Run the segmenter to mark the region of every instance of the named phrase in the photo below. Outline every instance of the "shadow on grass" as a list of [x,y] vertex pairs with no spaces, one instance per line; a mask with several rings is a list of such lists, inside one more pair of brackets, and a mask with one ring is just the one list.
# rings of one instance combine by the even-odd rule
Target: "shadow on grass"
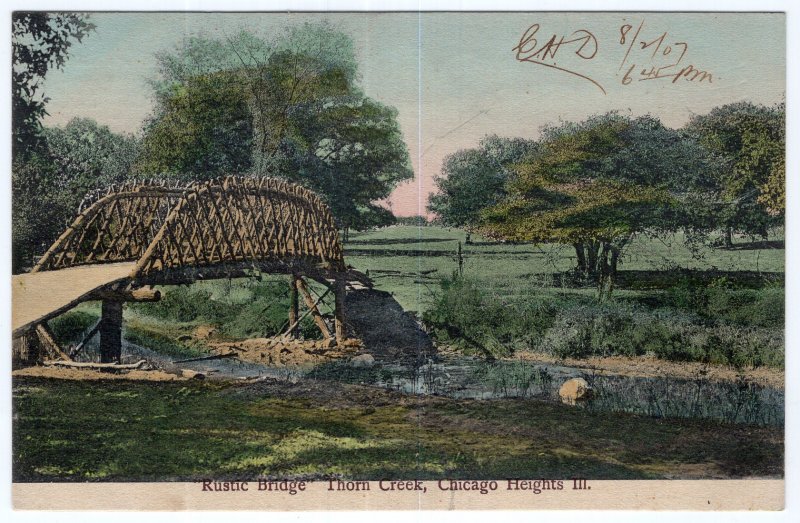
[[420,238],[408,237],[410,238],[384,239],[350,240],[345,245],[393,245],[414,244],[427,243],[450,242],[457,241],[453,238],[430,238],[426,237]]
[[784,240],[762,240],[760,241],[755,241],[743,243],[736,243],[729,247],[718,247],[719,249],[732,251],[749,250],[778,249],[785,249],[785,244]]

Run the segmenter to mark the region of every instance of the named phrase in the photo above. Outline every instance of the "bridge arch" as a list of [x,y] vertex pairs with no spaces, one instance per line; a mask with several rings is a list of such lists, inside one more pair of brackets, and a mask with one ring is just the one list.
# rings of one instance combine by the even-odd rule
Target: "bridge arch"
[[129,278],[139,281],[158,281],[192,274],[197,269],[213,269],[229,272],[249,268],[263,268],[272,272],[301,272],[332,275],[346,270],[337,228],[329,209],[316,194],[298,185],[274,178],[247,178],[230,176],[203,182],[179,186],[155,182],[132,183],[113,188],[84,207],[73,222],[42,257],[31,272],[62,269],[81,265],[130,261],[137,263]]

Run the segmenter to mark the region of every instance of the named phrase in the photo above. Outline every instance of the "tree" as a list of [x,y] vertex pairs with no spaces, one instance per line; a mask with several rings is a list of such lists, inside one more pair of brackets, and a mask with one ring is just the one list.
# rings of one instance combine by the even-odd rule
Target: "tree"
[[42,83],[50,70],[63,68],[68,57],[68,51],[74,41],[79,41],[95,28],[84,14],[69,13],[17,12],[12,15],[12,271],[18,272],[31,265],[34,256],[42,251],[55,238],[63,224],[63,219],[72,209],[68,210],[69,204],[61,190],[61,173],[48,148],[41,120],[45,116],[48,99],[41,91]]
[[139,142],[133,135],[113,133],[107,126],[99,125],[96,121],[86,118],[73,118],[63,127],[45,128],[43,133],[51,159],[56,167],[58,188],[63,193],[70,215],[74,213],[82,199],[91,191],[124,181],[130,178],[133,164],[138,154]]
[[498,203],[506,196],[506,185],[512,173],[510,166],[536,151],[537,142],[516,138],[502,138],[495,135],[490,135],[483,138],[476,149],[460,150],[445,157],[440,175],[433,178],[438,191],[431,194],[428,201],[428,211],[437,214],[442,223],[448,226],[471,228],[479,222],[481,210]]
[[725,230],[725,246],[732,245],[732,232],[766,236],[769,228],[782,220],[785,204],[785,110],[783,104],[768,107],[747,102],[740,102],[715,108],[707,114],[693,117],[684,130],[695,137],[719,159],[724,168],[716,171],[713,181],[716,186],[716,221],[713,226]]
[[16,12],[12,16],[12,140],[14,156],[25,155],[41,146],[41,118],[47,114],[45,107],[48,100],[40,91],[41,84],[51,68],[62,69],[68,57],[68,51],[74,40],[79,42],[96,27],[88,21],[88,16],[74,13]]
[[137,154],[138,141],[132,136],[112,133],[108,127],[99,125],[91,119],[74,118],[63,127],[43,128],[41,132],[42,143],[37,151],[29,153],[26,158],[15,158],[11,176],[14,192],[12,208],[13,216],[13,270],[17,272],[30,265],[36,255],[40,255],[58,236],[74,216],[80,203],[87,193],[125,180],[130,176],[131,166]]
[[246,89],[234,75],[222,73],[207,73],[185,79],[182,83],[172,85],[158,96],[159,111],[145,122],[141,151],[134,170],[146,176],[159,175],[169,177],[192,179],[210,179],[227,174],[244,174],[252,168],[253,127]]
[[489,236],[511,240],[541,243],[552,242],[571,244],[575,248],[578,273],[599,283],[606,292],[610,292],[624,249],[637,233],[674,230],[681,225],[681,204],[685,194],[702,185],[704,177],[698,174],[713,166],[702,147],[672,130],[666,128],[655,118],[649,116],[633,119],[612,112],[578,123],[569,122],[543,130],[539,151],[515,167],[516,174],[508,186],[508,195],[502,202],[483,211],[480,229]]
[[305,25],[289,29],[282,37],[271,43],[246,31],[224,41],[202,38],[191,39],[173,54],[160,54],[161,80],[154,83],[158,108],[145,130],[143,154],[138,169],[144,172],[156,170],[182,176],[207,177],[230,171],[282,177],[301,184],[321,194],[344,230],[387,222],[388,213],[374,203],[387,197],[398,183],[413,177],[407,150],[400,131],[395,110],[365,96],[356,85],[356,65],[351,38],[325,24]]

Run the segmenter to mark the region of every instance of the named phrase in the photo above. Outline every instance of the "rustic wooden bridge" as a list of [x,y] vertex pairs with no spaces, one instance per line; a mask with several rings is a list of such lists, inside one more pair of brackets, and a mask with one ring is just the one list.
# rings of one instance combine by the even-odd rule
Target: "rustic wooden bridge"
[[[56,344],[45,322],[84,301],[102,300],[102,315],[95,330],[100,333],[101,362],[120,361],[121,350],[122,304],[127,301],[152,301],[161,298],[152,286],[188,283],[205,279],[241,277],[258,272],[291,274],[291,298],[287,334],[294,332],[301,318],[298,314],[298,298],[300,294],[324,337],[340,343],[345,337],[344,297],[348,280],[355,279],[369,285],[359,274],[346,268],[337,228],[328,208],[316,194],[298,185],[278,179],[229,177],[181,185],[158,182],[131,183],[114,187],[85,201],[72,223],[39,260],[30,273],[13,276],[13,310],[12,327],[16,352],[46,352],[55,357],[70,359]],[[335,297],[335,334],[331,334],[304,279],[310,278],[326,285]]]

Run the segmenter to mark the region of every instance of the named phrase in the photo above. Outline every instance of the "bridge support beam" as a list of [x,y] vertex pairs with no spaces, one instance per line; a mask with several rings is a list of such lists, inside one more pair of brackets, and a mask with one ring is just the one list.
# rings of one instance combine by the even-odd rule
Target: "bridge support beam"
[[302,278],[298,278],[295,283],[297,289],[303,297],[307,307],[311,312],[313,318],[317,326],[320,330],[324,338],[328,339],[332,338],[331,334],[318,308],[316,303],[311,295],[305,282]]
[[293,273],[290,278],[290,296],[289,323],[290,329],[286,334],[291,338],[296,338],[298,330],[299,306],[299,299],[297,282],[299,277]]
[[337,345],[341,345],[346,338],[345,313],[346,282],[342,277],[337,277],[334,283],[335,307],[335,334]]
[[101,319],[99,328],[100,338],[100,359],[101,363],[109,363],[121,361],[123,301],[113,300],[102,300]]

